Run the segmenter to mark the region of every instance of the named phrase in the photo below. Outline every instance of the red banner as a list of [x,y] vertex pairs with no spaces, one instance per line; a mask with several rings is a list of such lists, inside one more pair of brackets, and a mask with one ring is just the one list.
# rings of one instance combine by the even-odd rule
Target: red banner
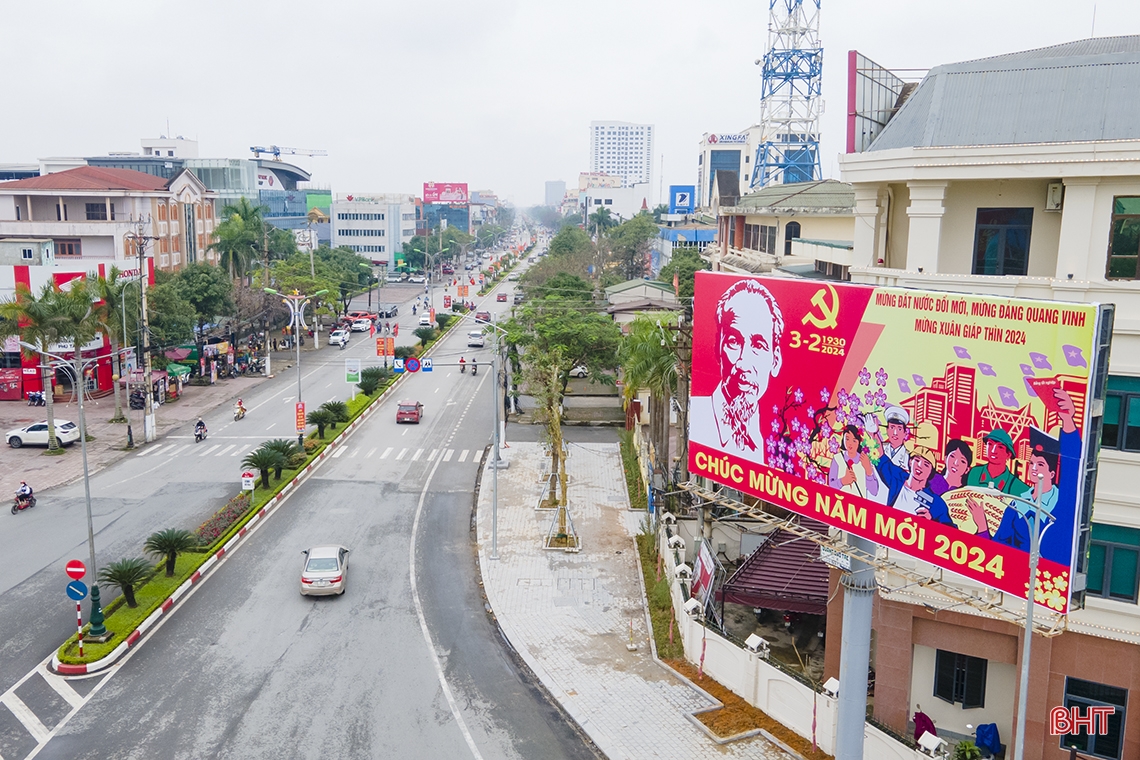
[[296,432],[300,433],[304,433],[306,429],[306,421],[305,406],[303,402],[299,402],[295,405],[296,417]]

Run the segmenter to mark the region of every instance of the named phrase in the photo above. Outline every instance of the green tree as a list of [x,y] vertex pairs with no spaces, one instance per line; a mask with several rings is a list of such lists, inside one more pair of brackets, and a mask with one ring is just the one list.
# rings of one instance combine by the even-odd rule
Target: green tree
[[318,437],[324,439],[325,428],[333,425],[335,421],[331,413],[325,410],[318,408],[307,415],[307,424],[318,426]]
[[[134,316],[138,310],[129,315],[129,321],[124,319],[126,306],[124,298],[126,287],[130,281],[121,279],[121,271],[113,264],[106,276],[97,277],[93,284],[98,300],[98,319],[111,340],[117,376],[123,377],[123,359],[121,350],[131,333],[123,331],[135,323]],[[113,384],[115,407],[115,415],[111,422],[126,422],[123,412],[119,381]]]
[[[148,327],[152,345],[160,348],[178,345],[194,340],[194,329],[199,317],[191,303],[184,298],[177,284],[168,281],[148,289],[147,297]],[[133,299],[137,313],[137,288],[128,292],[128,299]],[[128,313],[132,305],[128,300]]]
[[658,277],[659,281],[672,285],[675,273],[677,277],[679,298],[687,301],[694,297],[695,272],[709,270],[712,266],[701,257],[699,252],[694,247],[674,247],[672,257],[669,263],[662,267]]
[[210,322],[214,322],[218,317],[232,314],[234,310],[233,297],[233,281],[223,269],[204,263],[192,263],[177,273],[172,281],[182,298],[190,304],[195,311],[197,322],[197,340],[200,356],[202,343],[205,337],[205,325]]
[[280,470],[285,465],[285,459],[279,451],[260,447],[244,457],[242,461],[243,466],[257,469],[260,473],[261,486],[268,489],[270,485],[270,471],[274,469]]
[[619,223],[612,213],[610,209],[603,206],[599,208],[589,215],[588,224],[589,228],[597,234],[603,234],[612,227],[616,227]]
[[543,283],[532,288],[528,292],[536,298],[544,298],[551,295],[586,303],[592,303],[594,298],[594,289],[590,283],[576,275],[565,272],[559,272]]
[[274,477],[279,480],[282,472],[285,466],[290,465],[293,459],[298,453],[303,454],[303,449],[297,446],[296,442],[290,439],[281,439],[279,438],[264,442],[259,448],[277,452],[281,455],[281,464],[274,467]]
[[[669,429],[670,399],[675,395],[678,381],[676,346],[676,331],[669,329],[677,321],[675,316],[657,319],[642,315],[633,320],[621,342],[618,354],[624,379],[624,394],[627,402],[631,402],[642,388],[650,391],[650,424],[649,439],[653,444],[657,466],[669,472]],[[678,429],[687,432],[683,411]]]
[[663,215],[668,213],[669,208],[667,204],[658,204],[652,211],[653,221],[658,224],[661,223]]
[[120,560],[109,564],[100,570],[98,576],[99,581],[120,587],[127,607],[134,608],[138,607],[134,592],[137,585],[146,582],[155,568],[144,558],[133,558]]
[[219,267],[229,273],[231,280],[244,276],[254,259],[264,255],[264,238],[266,234],[263,217],[266,207],[253,205],[248,198],[241,196],[234,203],[224,206],[222,213],[223,218],[216,227],[214,233],[214,242],[209,246],[219,254]]
[[564,394],[570,370],[577,366],[586,366],[592,377],[602,382],[614,383],[613,377],[606,372],[617,368],[617,350],[621,337],[621,330],[608,315],[594,311],[584,310],[581,301],[557,296],[548,296],[544,298],[529,300],[516,315],[505,323],[507,342],[521,348],[524,367],[538,363],[557,366],[560,374],[560,392]]
[[592,243],[586,232],[577,227],[568,226],[560,229],[551,239],[548,250],[549,256],[554,257],[570,254],[589,251],[592,247]]
[[660,234],[659,228],[654,224],[651,216],[647,214],[638,215],[616,227],[609,235],[613,251],[613,256],[620,272],[627,280],[641,278],[647,273],[650,241]]
[[436,334],[436,330],[429,326],[421,326],[416,329],[413,334],[419,339],[422,345],[427,346],[428,342],[434,338]]
[[350,416],[346,402],[334,400],[323,403],[319,408],[331,414],[332,422],[331,428],[335,431],[337,424],[348,423]]
[[165,562],[165,573],[166,577],[172,577],[175,572],[176,561],[179,554],[195,549],[200,545],[194,533],[184,529],[170,528],[152,534],[145,540],[144,549],[146,553],[163,558]]

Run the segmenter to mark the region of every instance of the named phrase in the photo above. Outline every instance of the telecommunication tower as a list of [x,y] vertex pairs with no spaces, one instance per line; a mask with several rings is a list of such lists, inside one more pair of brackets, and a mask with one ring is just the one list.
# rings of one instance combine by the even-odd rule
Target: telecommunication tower
[[770,10],[767,53],[757,64],[762,64],[761,139],[754,162],[750,188],[754,189],[772,184],[783,184],[820,179],[819,138],[823,52],[819,37],[820,0],[769,0]]

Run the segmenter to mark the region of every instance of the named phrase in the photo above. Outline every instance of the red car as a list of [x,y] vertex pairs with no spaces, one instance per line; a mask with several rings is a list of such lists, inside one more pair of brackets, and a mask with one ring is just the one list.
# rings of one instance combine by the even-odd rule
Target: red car
[[493,320],[489,311],[480,311],[475,313],[475,320],[480,322],[489,323]]
[[505,292],[497,294],[496,299],[497,302],[508,302],[508,297]]
[[414,400],[403,400],[398,403],[396,418],[397,424],[405,422],[409,422],[418,424],[423,416],[423,404]]

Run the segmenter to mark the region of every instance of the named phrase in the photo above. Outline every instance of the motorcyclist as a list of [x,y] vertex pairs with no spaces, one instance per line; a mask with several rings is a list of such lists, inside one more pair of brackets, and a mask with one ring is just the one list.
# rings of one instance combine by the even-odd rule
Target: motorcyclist
[[244,406],[241,398],[239,398],[235,405],[235,415],[239,418],[244,417],[247,410]]
[[33,495],[33,490],[25,481],[21,481],[20,485],[16,492],[16,498],[21,504],[29,502]]
[[466,363],[464,357],[461,356],[459,359],[459,364],[461,371],[461,373],[465,373],[466,369]]
[[477,359],[473,358],[471,365],[472,371],[473,376],[477,374]]
[[205,436],[206,432],[206,426],[202,418],[199,417],[195,425],[194,431],[197,438],[201,438]]

